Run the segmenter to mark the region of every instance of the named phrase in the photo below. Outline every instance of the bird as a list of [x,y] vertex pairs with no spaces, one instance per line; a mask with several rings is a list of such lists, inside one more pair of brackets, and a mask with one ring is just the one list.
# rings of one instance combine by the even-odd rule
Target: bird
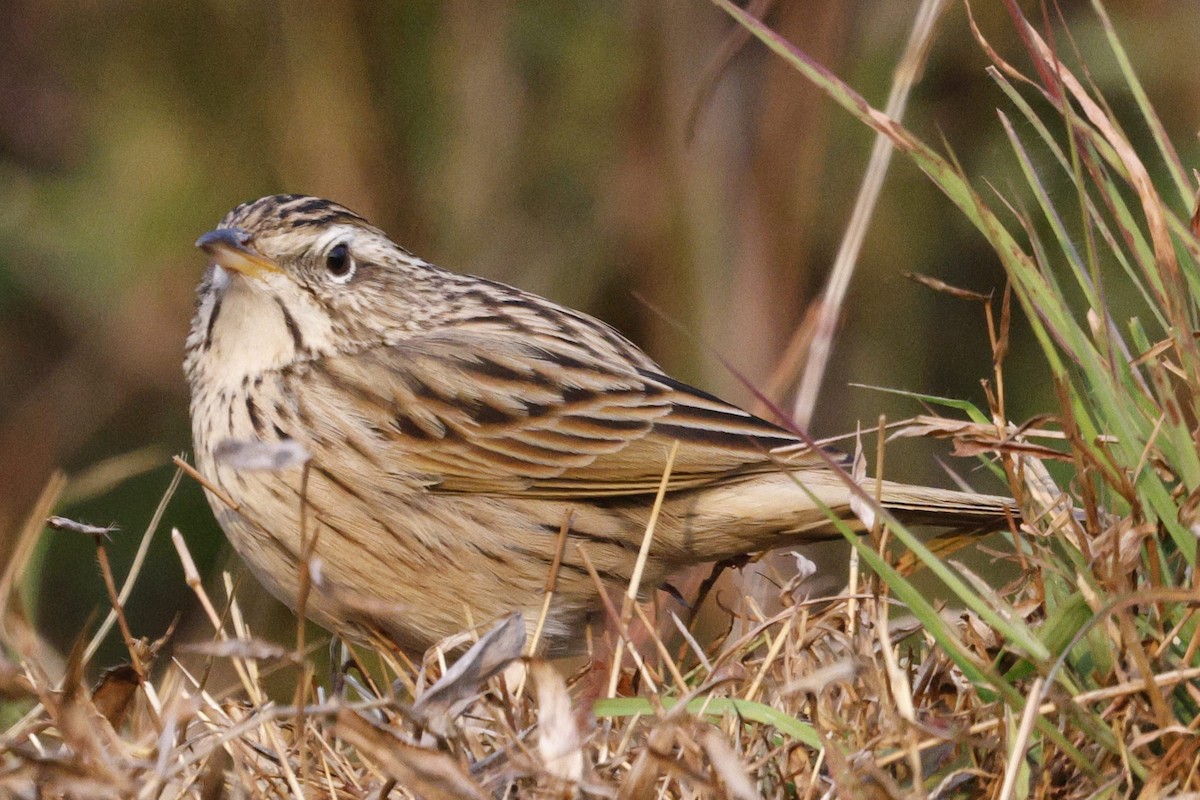
[[[604,607],[592,569],[607,592],[627,589],[661,488],[661,500],[640,583],[644,595],[684,567],[839,536],[830,514],[861,530],[843,454],[811,446],[795,433],[668,375],[634,343],[597,318],[512,286],[439,268],[412,254],[354,211],[329,200],[303,195],[273,195],[238,205],[195,243],[210,259],[199,286],[185,353],[195,460],[214,514],[234,548],[263,586],[278,598],[305,615],[340,636],[389,643],[416,654],[473,625],[521,612],[529,629],[541,617],[539,647],[548,658],[578,653]],[[902,522],[979,530],[1000,529],[1020,513],[1008,497],[862,479],[859,487]],[[248,447],[283,455],[267,466],[235,455]],[[318,565],[316,580],[305,590],[301,564]],[[542,617],[550,572],[555,568],[551,603]]]

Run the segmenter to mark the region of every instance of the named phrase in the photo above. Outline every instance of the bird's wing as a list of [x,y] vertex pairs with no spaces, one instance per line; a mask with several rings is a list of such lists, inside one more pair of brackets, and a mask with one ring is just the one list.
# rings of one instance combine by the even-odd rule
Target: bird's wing
[[[604,359],[578,342],[538,339],[534,344],[510,337],[484,337],[454,331],[313,362],[293,388],[317,435],[316,442],[350,442],[399,474],[418,477],[433,490],[542,496],[598,497],[653,493],[659,485],[672,444],[679,441],[670,481],[671,490],[702,486],[754,472],[778,469],[781,461],[798,468],[823,462],[788,432],[727,403],[658,373],[647,358],[642,365],[604,353]],[[348,406],[336,419],[315,417],[315,409],[331,407],[330,403]],[[770,452],[784,447],[786,456]]]

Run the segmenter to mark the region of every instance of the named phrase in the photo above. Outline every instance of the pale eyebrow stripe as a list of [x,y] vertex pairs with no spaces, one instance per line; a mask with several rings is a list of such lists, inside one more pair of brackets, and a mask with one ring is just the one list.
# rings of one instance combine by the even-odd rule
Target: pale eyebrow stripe
[[314,249],[323,253],[329,247],[336,243],[337,240],[343,239],[356,232],[357,228],[351,225],[342,224],[333,226],[316,238]]

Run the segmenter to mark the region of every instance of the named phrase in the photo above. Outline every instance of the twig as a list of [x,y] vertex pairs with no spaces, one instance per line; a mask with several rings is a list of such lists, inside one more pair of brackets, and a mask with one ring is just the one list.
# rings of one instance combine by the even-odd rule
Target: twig
[[[145,561],[153,536],[157,531],[168,504],[179,486],[183,473],[178,467],[160,500],[143,534],[134,557],[117,598],[119,606],[124,607],[133,589]],[[84,652],[84,663],[90,662],[117,619],[115,609],[110,609],[104,620],[96,631]]]
[[[636,603],[641,580],[649,554],[655,530],[665,496],[673,466],[679,447],[679,440],[674,440],[670,449],[655,499],[646,527],[637,560],[626,591],[620,618],[622,631],[619,635],[614,652],[614,661],[607,694],[609,698],[615,697],[620,675],[620,665],[625,644],[625,633],[630,617],[632,604]],[[639,658],[635,653],[635,661]]]
[[[792,420],[805,428],[811,420],[832,350],[834,335],[861,247],[883,183],[894,148],[890,138],[881,133],[877,135],[865,175],[824,293],[817,304],[818,312],[811,348],[793,407]],[[920,7],[902,59],[898,66],[884,112],[892,121],[903,118],[909,94],[919,76],[933,38],[936,22],[947,4],[947,0],[925,0]]]
[[[176,549],[184,572],[185,582],[197,597],[218,638],[223,642],[229,638],[224,629],[221,619],[204,588],[198,571],[182,536],[178,529],[172,529],[172,541]],[[250,698],[256,705],[260,705],[263,699],[260,695],[257,685],[250,678],[245,660],[234,657],[231,661]]]
[[646,629],[656,647],[662,660],[675,682],[677,689],[681,692],[688,692],[688,685],[675,664],[670,654],[654,626],[642,609],[641,604],[634,604],[633,609]]
[[545,585],[545,594],[541,611],[532,637],[529,646],[528,654],[532,657],[536,654],[545,623],[555,591],[566,543],[573,519],[573,510],[569,508],[565,512],[559,532],[554,558],[550,567]]
[[[1026,706],[1016,735],[1009,750],[1004,778],[997,800],[1010,800],[1014,795],[1017,779],[1022,769],[1027,767],[1025,753],[1032,730],[1039,714],[1036,702],[1029,702]],[[1044,680],[1039,676],[1032,683],[1029,694],[1031,699],[1040,696]]]

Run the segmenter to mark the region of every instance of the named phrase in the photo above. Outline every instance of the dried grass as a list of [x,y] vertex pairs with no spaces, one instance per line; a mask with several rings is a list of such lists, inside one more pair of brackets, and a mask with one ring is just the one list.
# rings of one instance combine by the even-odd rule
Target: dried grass
[[[960,649],[952,654],[873,577],[858,595],[808,599],[803,579],[784,586],[779,613],[752,619],[745,634],[697,653],[693,636],[644,645],[636,667],[625,665],[620,685],[641,695],[594,700],[597,666],[591,663],[567,681],[557,668],[522,656],[524,627],[502,624],[463,656],[432,650],[418,666],[385,651],[352,657],[337,698],[318,687],[312,664],[285,646],[258,641],[245,629],[234,597],[210,598],[189,571],[189,583],[214,621],[213,639],[159,655],[165,643],[133,642],[131,665],[110,670],[91,689],[83,686],[83,644],[69,657],[65,677],[55,681],[42,665],[43,646],[15,608],[8,612],[7,641],[19,660],[0,663],[0,689],[9,703],[33,707],[2,739],[0,790],[16,797],[494,797],[856,797],[1091,796],[1108,785],[1197,789],[1195,719],[1179,713],[1197,703],[1199,669],[1182,667],[1169,655],[1179,631],[1154,625],[1154,605],[1189,604],[1193,596],[1176,589],[1082,609],[1111,662],[1098,688],[1069,692],[1048,663],[1035,666],[1017,659],[1003,636],[972,612],[943,609],[938,614]],[[1074,515],[1047,515],[1022,525],[1023,556],[993,556],[1014,563],[1018,576],[1003,587],[987,589],[996,604],[1043,633],[1051,625],[1043,595],[1045,573],[1063,567],[1053,551],[1060,538],[1080,535]],[[1115,519],[1090,545],[1097,562],[1121,561],[1142,542]],[[963,657],[1025,698],[1024,709],[959,667]],[[281,667],[297,675],[294,697],[272,700],[264,678]],[[1021,468],[1044,496],[1047,477],[1027,455]],[[218,690],[204,678],[224,663],[237,678]],[[1074,634],[1073,664],[1089,657],[1086,634]],[[1120,747],[1096,737],[1100,725]],[[1140,774],[1132,774],[1129,754],[1136,754]]]

